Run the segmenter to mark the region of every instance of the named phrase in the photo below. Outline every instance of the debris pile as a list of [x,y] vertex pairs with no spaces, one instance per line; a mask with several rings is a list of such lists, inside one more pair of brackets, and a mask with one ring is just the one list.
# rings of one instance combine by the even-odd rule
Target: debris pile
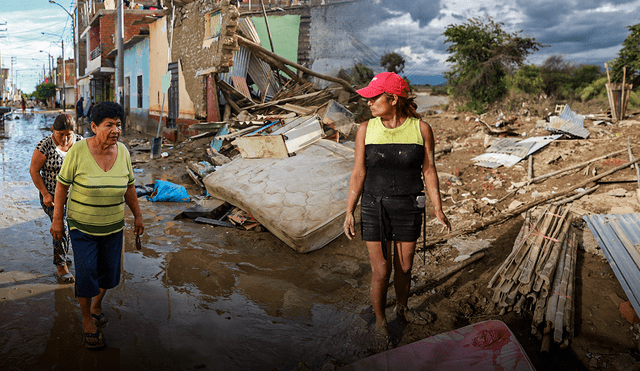
[[570,230],[573,217],[568,208],[552,205],[539,216],[535,222],[531,224],[531,211],[527,212],[523,226],[516,240],[512,251],[490,281],[488,287],[494,290],[493,300],[502,315],[510,310],[520,314],[525,311],[533,312],[532,333],[543,340],[543,350],[549,351],[551,338],[562,347],[566,347],[573,336],[574,306],[574,287],[575,265],[577,245],[575,235]]

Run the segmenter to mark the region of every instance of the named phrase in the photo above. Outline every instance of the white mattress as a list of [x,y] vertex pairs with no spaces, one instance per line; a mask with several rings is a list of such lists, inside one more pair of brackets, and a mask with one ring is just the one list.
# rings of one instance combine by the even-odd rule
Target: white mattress
[[204,182],[210,195],[224,200],[248,212],[270,231],[297,252],[305,253],[321,248],[343,233],[343,223],[346,210],[349,180],[354,162],[354,151],[338,143],[322,139],[297,152],[295,156],[286,158],[263,158],[257,159],[237,158],[206,177]]

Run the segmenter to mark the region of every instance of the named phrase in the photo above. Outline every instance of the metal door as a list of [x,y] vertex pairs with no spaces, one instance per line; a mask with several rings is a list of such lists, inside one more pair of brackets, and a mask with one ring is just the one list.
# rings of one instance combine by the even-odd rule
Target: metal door
[[167,128],[176,128],[177,124],[177,119],[179,115],[179,91],[178,62],[168,64],[168,69],[171,74],[171,81],[170,86],[168,90],[168,109]]

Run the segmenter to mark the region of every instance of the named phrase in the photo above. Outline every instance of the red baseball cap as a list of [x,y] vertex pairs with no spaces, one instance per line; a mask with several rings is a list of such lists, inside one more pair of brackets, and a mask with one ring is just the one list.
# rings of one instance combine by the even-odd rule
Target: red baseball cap
[[395,94],[406,98],[410,89],[406,81],[402,77],[395,73],[391,72],[383,72],[376,75],[372,80],[367,87],[357,90],[358,94],[366,98],[372,98],[383,93]]

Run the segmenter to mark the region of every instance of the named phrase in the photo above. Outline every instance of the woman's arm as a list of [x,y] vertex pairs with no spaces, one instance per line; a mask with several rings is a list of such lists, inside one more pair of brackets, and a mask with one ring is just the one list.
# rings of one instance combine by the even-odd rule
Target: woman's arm
[[46,206],[50,207],[54,205],[54,199],[47,189],[41,176],[40,171],[46,162],[47,158],[44,154],[37,149],[35,149],[33,153],[31,162],[30,167],[30,174],[33,182],[36,187],[43,196],[43,201]]
[[347,204],[346,216],[343,228],[346,236],[350,239],[354,239],[356,235],[355,228],[355,219],[353,214],[359,199],[362,193],[366,174],[365,153],[365,140],[367,125],[366,121],[360,125],[356,135],[355,146],[355,158],[354,167],[351,174],[349,186],[349,192]]
[[58,181],[56,187],[53,218],[51,227],[50,232],[54,240],[61,240],[64,235],[64,223],[63,219],[64,213],[64,208],[66,203],[69,186],[63,184]]
[[134,184],[130,184],[127,189],[125,196],[125,201],[129,208],[132,212],[134,216],[134,231],[136,235],[141,235],[144,231],[144,225],[141,212],[139,205],[137,196]]
[[444,213],[443,213],[437,173],[435,166],[434,147],[435,149],[433,133],[431,128],[425,121],[420,121],[420,127],[424,142],[424,147],[425,151],[423,165],[423,171],[424,181],[430,198],[434,207],[435,215],[443,226],[441,232],[447,231],[448,234],[451,230],[451,225]]

